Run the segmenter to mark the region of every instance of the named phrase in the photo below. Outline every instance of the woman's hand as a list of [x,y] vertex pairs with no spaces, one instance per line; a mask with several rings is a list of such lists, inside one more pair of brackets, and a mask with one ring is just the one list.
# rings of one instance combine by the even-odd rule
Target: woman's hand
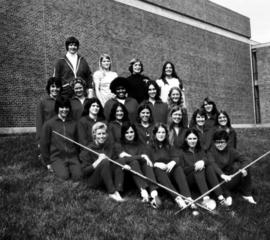
[[195,169],[195,171],[200,171],[204,168],[205,164],[203,160],[201,160],[197,161],[194,165]]
[[166,170],[168,173],[171,172],[171,171],[174,167],[176,164],[176,162],[174,161],[170,161],[167,165],[167,170]]
[[95,161],[94,162],[92,165],[94,169],[95,168],[105,159],[107,159],[107,156],[105,154],[101,153],[100,155],[99,153],[98,159]]
[[125,152],[121,152],[119,155],[120,158],[129,157],[131,157],[131,155]]
[[131,170],[131,167],[129,165],[125,164],[122,169],[125,170]]
[[231,181],[232,177],[229,175],[223,174],[222,173],[220,177],[226,182],[227,182]]
[[246,170],[244,169],[243,169],[239,172],[241,172],[243,177],[246,177],[248,174]]
[[53,172],[52,166],[49,164],[48,163],[47,168],[49,171],[49,172]]
[[151,167],[153,167],[153,163],[152,162],[146,154],[142,154],[141,157],[145,160],[147,165]]
[[167,164],[160,162],[156,162],[155,164],[154,162],[154,167],[164,170],[167,170]]

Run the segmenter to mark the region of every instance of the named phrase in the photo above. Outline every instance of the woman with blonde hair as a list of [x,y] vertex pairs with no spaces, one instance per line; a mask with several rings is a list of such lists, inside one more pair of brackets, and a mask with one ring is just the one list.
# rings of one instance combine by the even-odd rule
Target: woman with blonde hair
[[93,75],[94,86],[95,92],[96,97],[99,99],[103,107],[108,100],[114,97],[114,94],[111,92],[110,87],[111,82],[118,76],[116,72],[111,71],[111,63],[112,65],[111,57],[107,54],[103,54],[100,56],[99,63],[99,70],[96,71]]

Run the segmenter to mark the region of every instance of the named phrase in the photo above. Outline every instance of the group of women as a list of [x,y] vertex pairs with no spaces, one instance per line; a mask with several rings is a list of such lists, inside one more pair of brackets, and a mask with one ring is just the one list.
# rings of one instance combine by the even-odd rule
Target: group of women
[[[63,179],[73,179],[77,181],[84,177],[89,186],[94,188],[105,185],[110,197],[119,202],[123,201],[124,184],[128,170],[132,170],[146,177],[146,179],[133,174],[131,176],[144,202],[149,202],[155,209],[161,205],[159,194],[159,189],[156,182],[173,191],[168,192],[180,208],[185,208],[192,200],[192,193],[197,192],[203,194],[223,180],[227,182],[223,188],[217,188],[212,195],[206,195],[201,203],[210,209],[213,204],[213,198],[222,205],[228,206],[232,204],[231,190],[236,188],[241,191],[243,199],[251,203],[256,204],[251,192],[251,179],[249,171],[243,170],[239,176],[232,178],[232,174],[242,168],[249,161],[236,148],[236,132],[232,127],[228,114],[224,111],[218,111],[215,102],[208,98],[204,99],[202,104],[193,114],[189,123],[186,105],[183,83],[176,73],[173,63],[165,62],[160,79],[154,81],[143,75],[143,63],[138,59],[132,59],[129,68],[131,74],[128,78],[118,77],[116,73],[111,71],[111,59],[109,55],[105,54],[100,57],[99,63],[100,69],[93,74],[94,94],[90,99],[87,90],[85,80],[79,77],[75,78],[69,83],[73,90],[73,95],[70,99],[61,95],[62,87],[60,78],[53,77],[48,80],[46,88],[48,96],[42,99],[38,105],[37,120],[37,138],[43,163],[59,177]],[[65,138],[73,140],[93,151],[80,147]],[[112,164],[110,160],[118,162],[121,166]],[[197,207],[192,203],[191,208]]]

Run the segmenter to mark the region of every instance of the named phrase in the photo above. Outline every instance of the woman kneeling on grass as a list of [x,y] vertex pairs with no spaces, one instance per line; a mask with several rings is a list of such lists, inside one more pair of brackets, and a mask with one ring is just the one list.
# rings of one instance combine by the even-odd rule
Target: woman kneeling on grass
[[53,171],[57,176],[65,180],[69,179],[70,177],[75,180],[81,179],[81,166],[78,157],[78,149],[76,145],[53,133],[53,131],[57,132],[71,139],[76,141],[77,132],[76,123],[71,117],[71,105],[69,100],[62,97],[57,97],[55,104],[55,110],[58,115],[54,117],[46,122],[45,123],[42,130],[41,143],[41,151],[44,162],[47,164],[48,169]]
[[[149,146],[150,154],[150,158],[154,163],[154,171],[159,182],[160,183],[168,188],[169,188],[175,192],[178,192],[172,183],[171,180],[175,182],[177,187],[182,195],[186,196],[191,201],[191,195],[186,179],[184,172],[182,168],[179,164],[178,153],[173,147],[171,147],[168,141],[168,131],[165,125],[161,123],[157,123],[153,130],[153,137],[151,145]],[[171,193],[171,195],[179,207],[182,208],[186,207],[186,203],[180,196],[175,194],[176,193]]]
[[[233,189],[238,189],[243,194],[242,197],[243,199],[252,204],[256,204],[256,202],[251,195],[251,176],[249,170],[241,170],[241,174],[236,175],[234,178],[230,176],[239,170],[243,167],[248,164],[247,158],[239,153],[235,148],[228,147],[229,134],[224,130],[219,131],[215,132],[213,139],[214,141],[214,145],[208,153],[209,158],[213,163],[214,168],[216,173],[220,179],[227,182],[223,185],[226,191],[228,192]],[[233,198],[228,197],[231,203]]]
[[[147,154],[147,150],[139,141],[137,131],[135,125],[128,122],[126,122],[122,125],[121,132],[121,144],[118,145],[119,161],[122,164],[127,164],[131,169],[148,178],[156,182],[156,179],[153,170],[153,165]],[[158,196],[157,187],[156,185],[150,184],[141,178],[133,174],[132,176],[134,181],[136,185],[140,191],[142,199],[142,202],[149,202],[151,197],[151,204],[154,208],[158,208],[160,206],[161,202]],[[146,189],[149,187],[150,197]]]
[[[181,152],[180,150],[179,158],[182,165],[185,173],[187,177],[187,180],[190,186],[195,185],[199,190],[201,195],[209,190],[207,183],[207,181],[212,188],[218,184],[218,180],[214,171],[214,169],[200,145],[199,135],[197,131],[193,129],[188,129],[185,135],[185,139]],[[231,203],[226,199],[224,197],[220,188],[215,190],[215,193],[218,197],[219,203],[228,207]],[[215,209],[216,205],[215,201],[208,196],[204,196],[202,204],[211,209]]]
[[[116,153],[114,145],[109,142],[107,130],[107,124],[100,122],[93,124],[92,131],[93,142],[88,145],[89,148],[99,153],[98,155],[89,151],[90,150],[83,149],[80,154],[80,159],[82,162],[82,170],[85,177],[87,177],[87,183],[91,188],[95,188],[99,187],[103,182],[106,188],[109,193],[109,197],[116,201],[120,202],[124,201],[119,192],[123,189],[123,170],[119,167],[111,166],[108,158],[114,159],[116,157]],[[115,185],[113,179],[113,174],[115,179]]]

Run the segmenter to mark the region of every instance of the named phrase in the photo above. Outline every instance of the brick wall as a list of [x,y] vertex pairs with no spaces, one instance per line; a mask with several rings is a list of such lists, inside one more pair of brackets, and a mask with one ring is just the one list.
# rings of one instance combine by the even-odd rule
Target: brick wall
[[184,80],[190,114],[199,105],[204,97],[209,95],[216,101],[218,106],[228,111],[234,123],[253,123],[253,109],[249,51],[249,45],[211,33],[162,17],[152,14],[109,0],[90,0],[86,1],[72,0],[48,0],[43,2],[32,0],[24,1],[14,0],[5,2],[0,13],[1,31],[1,62],[0,127],[30,127],[35,125],[35,111],[36,105],[41,95],[45,94],[44,90],[47,78],[52,75],[54,65],[57,59],[65,54],[65,48],[64,44],[66,37],[73,35],[79,39],[81,44],[80,52],[87,60],[92,70],[96,70],[98,66],[98,59],[101,53],[109,53],[113,60],[113,69],[120,74],[127,74],[128,61],[135,56],[141,58],[145,66],[145,74],[155,79],[160,76],[162,64],[167,60],[174,61],[178,73]]

